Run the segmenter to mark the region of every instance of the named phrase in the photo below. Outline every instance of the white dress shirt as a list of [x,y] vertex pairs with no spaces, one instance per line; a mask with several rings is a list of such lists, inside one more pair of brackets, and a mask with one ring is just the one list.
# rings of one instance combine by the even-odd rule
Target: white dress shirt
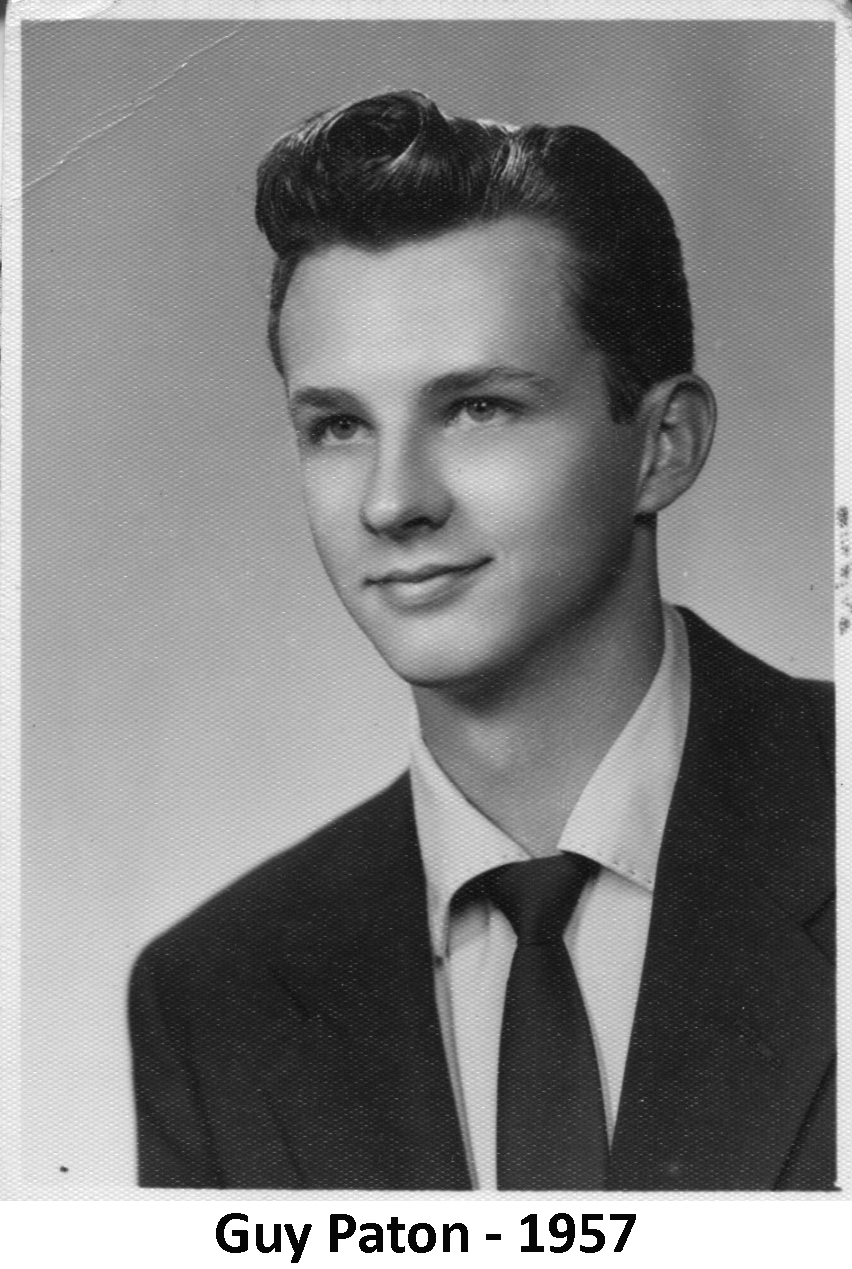
[[[648,692],[591,777],[564,828],[557,849],[585,855],[601,863],[601,871],[586,885],[564,935],[583,996],[595,1042],[610,1140],[615,1123],[648,932],[657,860],[686,734],[690,694],[689,650],[685,627],[676,609],[664,606],[665,643],[660,665]],[[451,897],[469,880],[488,869],[528,858],[527,852],[477,810],[437,765],[415,724],[411,741],[411,773],[416,822],[427,882],[428,915],[435,960],[437,1002],[446,1053],[473,1185],[481,1189],[496,1189],[496,1123],[499,1044],[505,988],[516,940],[512,927],[500,911],[483,900],[450,914]]]

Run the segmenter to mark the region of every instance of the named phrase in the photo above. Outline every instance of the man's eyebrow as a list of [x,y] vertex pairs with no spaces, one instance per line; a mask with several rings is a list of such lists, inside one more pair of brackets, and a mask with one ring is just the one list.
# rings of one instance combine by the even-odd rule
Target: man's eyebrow
[[346,404],[352,401],[352,394],[342,387],[330,387],[326,388],[306,386],[295,391],[289,398],[289,405],[291,409],[301,406],[312,406],[317,408],[334,409],[345,408]]
[[[555,379],[519,367],[497,364],[487,364],[448,372],[431,380],[420,389],[419,394],[422,398],[432,398],[460,393],[483,392],[520,383],[543,392],[553,390],[557,387]],[[343,387],[332,386],[324,387],[306,385],[294,391],[289,399],[290,408],[311,407],[322,409],[355,408],[355,398],[352,392]]]
[[515,384],[525,385],[541,391],[551,391],[558,387],[555,380],[539,373],[508,365],[494,365],[488,364],[450,372],[432,380],[421,389],[421,396],[428,397],[488,390]]

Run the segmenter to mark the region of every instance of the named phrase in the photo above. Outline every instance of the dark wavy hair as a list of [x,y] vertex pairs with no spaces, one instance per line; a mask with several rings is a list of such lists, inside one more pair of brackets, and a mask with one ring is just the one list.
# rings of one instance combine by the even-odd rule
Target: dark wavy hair
[[278,334],[281,308],[295,267],[305,255],[339,243],[374,250],[511,215],[534,217],[557,226],[566,239],[566,295],[586,339],[604,354],[611,411],[618,421],[631,418],[648,387],[663,379],[693,370],[692,316],[680,245],[670,212],[658,190],[631,160],[594,132],[577,126],[528,125],[520,128],[446,115],[427,96],[411,91],[398,91],[370,98],[312,117],[279,139],[260,162],[257,180],[256,218],[277,257],[271,282],[268,339],[275,366],[283,374]]

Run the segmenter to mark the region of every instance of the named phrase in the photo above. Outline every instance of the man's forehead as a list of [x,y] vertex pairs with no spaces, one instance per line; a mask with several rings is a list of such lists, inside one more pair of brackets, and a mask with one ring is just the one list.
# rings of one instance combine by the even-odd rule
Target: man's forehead
[[282,309],[279,331],[281,358],[289,399],[317,409],[348,396],[381,399],[421,399],[453,390],[510,392],[520,388],[540,395],[590,351],[565,299],[561,234],[547,223],[505,221],[375,252],[341,245],[306,258],[298,266]]
[[433,238],[411,241],[374,251],[342,244],[328,247],[303,259],[295,270],[280,315],[281,354],[285,362],[303,368],[366,356],[414,361],[431,349],[443,356],[452,344],[468,364],[493,359],[509,363],[508,348],[550,341],[556,321],[563,341],[570,322],[566,321],[564,244],[560,232],[548,223],[525,218],[502,221],[454,230]]
[[354,304],[362,305],[370,294],[411,301],[413,306],[433,288],[433,280],[440,276],[442,287],[490,290],[513,288],[520,293],[532,286],[548,288],[557,297],[563,293],[566,271],[570,270],[572,253],[562,231],[545,219],[524,215],[508,215],[498,219],[452,227],[438,234],[403,239],[380,247],[365,247],[344,242],[325,244],[305,255],[294,268],[282,309],[283,317],[297,308],[322,304],[338,310]]

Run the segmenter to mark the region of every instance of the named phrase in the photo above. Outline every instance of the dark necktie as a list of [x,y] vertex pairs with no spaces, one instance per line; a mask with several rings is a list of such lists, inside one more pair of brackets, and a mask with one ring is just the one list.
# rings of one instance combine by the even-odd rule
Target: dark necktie
[[502,1190],[589,1190],[605,1188],[608,1153],[606,1127],[599,1074],[592,1035],[576,976],[563,940],[564,931],[587,879],[599,870],[597,864],[579,855],[565,853],[498,868],[482,878],[487,894],[511,922],[518,940],[507,985],[501,1036],[498,1084],[497,1152],[498,1187]]

